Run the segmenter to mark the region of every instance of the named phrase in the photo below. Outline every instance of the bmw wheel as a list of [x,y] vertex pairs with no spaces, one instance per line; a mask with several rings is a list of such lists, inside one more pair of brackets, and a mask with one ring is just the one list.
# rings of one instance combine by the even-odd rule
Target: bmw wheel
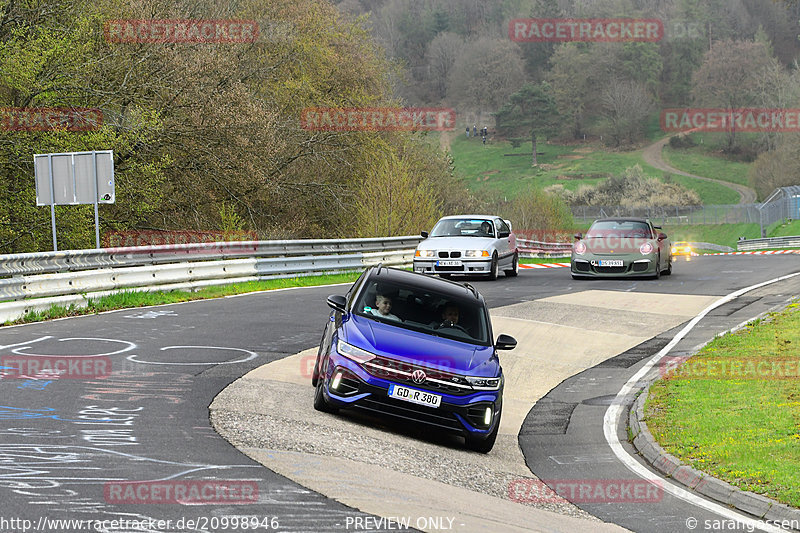
[[492,258],[489,277],[487,278],[492,281],[497,280],[499,273],[499,267],[497,254],[495,253]]
[[506,277],[516,277],[518,274],[518,261],[519,261],[517,252],[515,252],[513,257],[512,268],[511,270],[505,270],[504,273]]

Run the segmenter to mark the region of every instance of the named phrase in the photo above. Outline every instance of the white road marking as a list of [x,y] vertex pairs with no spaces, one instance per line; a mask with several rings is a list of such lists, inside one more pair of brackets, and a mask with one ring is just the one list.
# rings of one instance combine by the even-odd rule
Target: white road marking
[[133,362],[145,364],[164,365],[211,365],[234,364],[249,361],[258,356],[257,353],[244,349],[225,347],[203,346],[167,346],[160,349],[162,351],[173,349],[204,349],[227,350],[246,352],[249,356],[243,359],[233,361],[213,362],[166,362],[148,361],[137,359],[137,354],[132,354],[126,358]]
[[[770,280],[738,290],[718,300],[707,307],[696,316],[663,348],[644,365],[635,375],[630,378],[618,393],[616,399],[620,400],[629,395],[637,388],[636,384],[682,339],[694,328],[696,324],[712,310],[750,291],[800,275],[799,272]],[[727,518],[743,524],[750,531],[755,529],[777,533],[781,533],[785,530],[746,516],[717,503],[711,502],[657,475],[657,481],[665,491],[689,503]],[[618,420],[622,411],[621,401],[610,405],[604,416],[604,437],[618,459],[631,471],[647,480],[653,480],[654,474],[627,453],[617,438]]]

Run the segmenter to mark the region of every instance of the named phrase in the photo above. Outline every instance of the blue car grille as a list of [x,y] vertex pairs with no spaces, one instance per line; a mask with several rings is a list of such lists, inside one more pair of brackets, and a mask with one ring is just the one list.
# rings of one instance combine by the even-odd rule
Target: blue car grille
[[453,431],[462,432],[464,428],[452,412],[442,409],[430,408],[401,401],[390,398],[383,393],[375,393],[355,403],[354,407],[380,414],[422,423]]
[[[471,394],[475,392],[463,376],[454,373],[378,356],[362,366],[370,375],[395,382],[426,390],[460,396]],[[417,369],[425,373],[426,377],[425,381],[421,383],[416,382],[410,377]]]

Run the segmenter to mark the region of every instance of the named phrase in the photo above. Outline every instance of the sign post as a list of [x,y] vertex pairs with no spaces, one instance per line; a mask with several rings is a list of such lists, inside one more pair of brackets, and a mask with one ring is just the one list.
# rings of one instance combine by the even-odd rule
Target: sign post
[[58,250],[55,217],[55,205],[69,205],[94,204],[96,247],[100,248],[98,203],[114,204],[115,200],[113,150],[103,150],[101,151],[60,153],[52,154],[34,154],[34,162],[37,206],[49,205],[51,209],[51,220],[54,252]]

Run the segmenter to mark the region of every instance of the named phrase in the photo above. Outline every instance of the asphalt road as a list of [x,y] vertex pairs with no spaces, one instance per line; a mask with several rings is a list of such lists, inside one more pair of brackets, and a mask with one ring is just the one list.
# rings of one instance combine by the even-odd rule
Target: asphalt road
[[[235,531],[232,517],[248,517],[249,529],[292,531],[360,530],[396,530],[397,524],[386,523],[310,491],[251,460],[214,432],[209,423],[208,405],[223,388],[252,369],[316,345],[328,312],[324,296],[345,290],[327,287],[268,292],[221,299],[115,312],[0,329],[0,358],[6,374],[0,382],[0,531],[183,531]],[[517,278],[475,283],[492,308],[590,289],[622,292],[718,295],[798,269],[798,257],[720,256],[700,258],[677,266],[673,275],[657,281],[572,281],[567,269],[525,270]],[[529,455],[544,440],[556,440],[557,434],[530,435],[527,417],[519,442],[535,474],[547,479],[548,457]],[[613,513],[598,508],[587,511],[634,530],[667,531],[629,518],[650,513],[649,508],[625,508]],[[39,360],[38,368],[70,358],[95,363],[76,366],[73,376],[34,375],[31,360]],[[684,517],[692,510],[685,501],[664,502],[671,517]],[[609,379],[608,388],[575,393],[599,396],[616,393]],[[569,471],[568,475],[586,477],[596,474],[586,469]],[[709,336],[727,324],[710,324],[703,332]],[[613,368],[617,380],[636,367]],[[70,519],[94,522],[66,524],[46,521]],[[165,492],[182,490],[179,502]],[[27,370],[28,377],[18,375],[20,367]],[[580,433],[596,431],[588,426]]]

